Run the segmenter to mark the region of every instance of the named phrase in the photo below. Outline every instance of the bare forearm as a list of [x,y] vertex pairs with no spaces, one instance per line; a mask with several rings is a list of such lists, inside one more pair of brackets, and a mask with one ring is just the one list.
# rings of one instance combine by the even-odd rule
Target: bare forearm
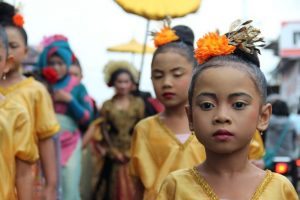
[[46,181],[46,187],[50,187],[54,189],[56,188],[57,184],[57,172],[56,165],[57,161],[56,157],[55,148],[54,142],[52,138],[48,138],[44,140],[40,140],[39,143],[40,158],[42,166]]
[[18,198],[18,200],[32,200],[33,190],[33,184],[32,165],[28,163],[18,159],[16,159],[16,187]]

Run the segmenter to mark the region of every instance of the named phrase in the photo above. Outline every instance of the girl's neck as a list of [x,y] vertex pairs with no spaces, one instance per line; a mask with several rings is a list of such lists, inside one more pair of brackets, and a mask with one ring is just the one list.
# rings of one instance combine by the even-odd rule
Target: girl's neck
[[176,107],[166,107],[163,113],[162,112],[162,116],[167,117],[173,117],[180,118],[184,117],[185,118],[187,117],[186,114],[185,106],[178,106]]
[[114,99],[119,101],[126,100],[128,99],[130,95],[129,94],[125,95],[120,95],[116,94],[114,97]]
[[220,176],[230,176],[234,174],[244,172],[249,170],[251,166],[252,166],[248,160],[248,147],[245,148],[240,150],[233,153],[227,154],[221,154],[210,151],[206,149],[206,159],[204,163],[203,164],[199,166],[199,170],[203,172],[205,173],[203,174],[212,174]]
[[166,108],[165,111],[160,114],[160,118],[165,125],[170,129],[172,133],[177,134],[190,133],[189,124],[188,126],[188,121],[185,110],[184,106],[180,107],[178,107],[170,109],[171,108]]
[[26,77],[22,75],[19,71],[20,70],[16,70],[14,71],[10,71],[12,72],[8,73],[5,80],[1,79],[0,80],[0,85],[3,87],[8,87],[15,84],[20,82],[26,78]]

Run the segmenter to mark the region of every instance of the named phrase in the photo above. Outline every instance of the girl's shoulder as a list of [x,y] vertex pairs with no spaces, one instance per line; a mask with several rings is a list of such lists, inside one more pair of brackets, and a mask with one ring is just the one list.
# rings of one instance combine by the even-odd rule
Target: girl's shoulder
[[278,197],[282,197],[282,199],[297,200],[299,199],[298,195],[294,187],[288,178],[280,174],[274,172],[270,172],[272,176],[271,175],[271,179],[265,189],[266,191],[263,192],[262,196],[267,195],[275,195]]
[[136,125],[136,129],[142,129],[149,130],[154,127],[159,127],[160,125],[159,120],[159,116],[157,113],[156,115],[150,116],[143,119],[139,121]]

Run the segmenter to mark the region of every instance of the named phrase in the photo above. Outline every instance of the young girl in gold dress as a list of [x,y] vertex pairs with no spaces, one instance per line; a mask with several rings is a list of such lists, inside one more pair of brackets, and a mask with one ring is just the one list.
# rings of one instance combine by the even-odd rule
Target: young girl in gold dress
[[[33,179],[31,170],[32,164],[37,160],[38,156],[37,146],[35,144],[33,136],[30,131],[30,126],[28,122],[29,118],[29,115],[23,107],[12,100],[4,97],[0,91],[0,172],[1,176],[0,183],[0,199],[7,200],[17,200],[15,199],[23,200],[32,199]],[[8,54],[8,42],[6,34],[3,27],[0,25],[0,78],[5,80],[5,73],[7,73],[13,62],[13,57]]]
[[204,145],[206,152],[206,160],[201,164],[192,168],[179,170],[170,174],[163,183],[158,196],[157,200],[188,199],[214,199],[247,200],[251,199],[270,200],[268,199],[293,200],[299,199],[290,181],[282,175],[262,170],[251,163],[248,159],[249,145],[253,137],[255,130],[263,131],[267,128],[272,109],[270,104],[266,103],[266,80],[259,67],[259,61],[257,55],[256,42],[263,41],[258,36],[260,31],[251,26],[249,21],[244,23],[236,22],[229,33],[221,36],[217,33],[210,33],[198,40],[195,55],[199,64],[194,70],[189,91],[189,105],[187,109],[190,129],[195,132],[197,139]]

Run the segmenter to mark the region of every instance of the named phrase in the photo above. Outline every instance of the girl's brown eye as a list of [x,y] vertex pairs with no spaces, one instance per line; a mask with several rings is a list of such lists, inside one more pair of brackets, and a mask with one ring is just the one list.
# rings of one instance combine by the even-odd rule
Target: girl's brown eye
[[211,103],[207,102],[202,103],[200,104],[200,108],[205,111],[211,110],[211,109],[215,107],[215,105]]

